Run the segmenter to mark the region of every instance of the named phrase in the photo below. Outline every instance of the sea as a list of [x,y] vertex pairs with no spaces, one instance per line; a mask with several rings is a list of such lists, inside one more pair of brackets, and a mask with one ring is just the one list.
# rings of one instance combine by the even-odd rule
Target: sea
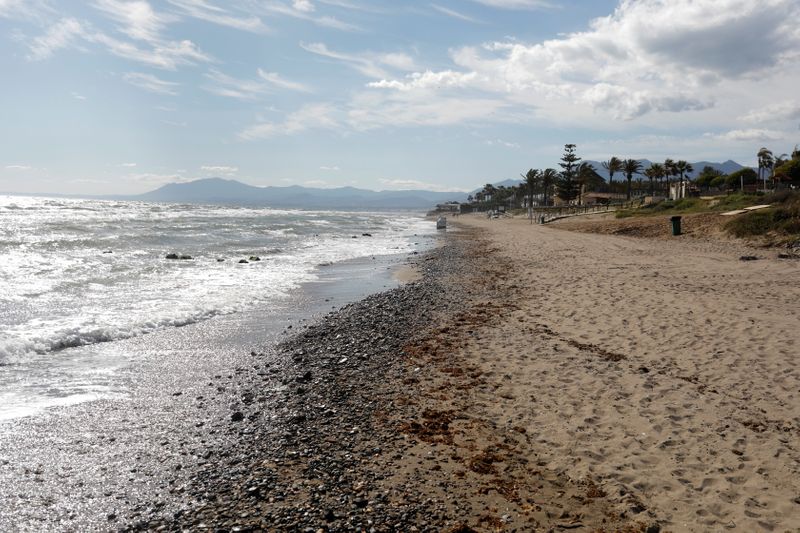
[[108,385],[120,367],[135,364],[135,360],[115,361],[115,343],[224,317],[234,321],[252,310],[287,304],[299,288],[320,278],[329,266],[360,259],[407,255],[419,249],[420,242],[436,233],[434,225],[419,214],[407,212],[357,212],[321,211],[13,196],[0,196],[0,421],[34,415],[42,410],[124,394],[119,388]]

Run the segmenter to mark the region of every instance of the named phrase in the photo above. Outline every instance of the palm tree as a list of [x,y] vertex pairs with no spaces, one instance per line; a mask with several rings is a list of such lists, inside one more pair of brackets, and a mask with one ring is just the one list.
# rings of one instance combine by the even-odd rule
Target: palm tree
[[613,178],[615,173],[622,171],[622,161],[618,158],[613,155],[610,159],[601,163],[604,169],[608,172],[609,178],[609,192],[613,192],[612,188],[613,186]]
[[622,169],[626,176],[627,182],[627,192],[626,196],[627,200],[631,200],[631,188],[633,176],[635,174],[640,174],[642,170],[642,166],[640,162],[634,159],[627,159],[623,161],[623,169]]
[[528,192],[528,211],[531,225],[533,222],[533,211],[532,207],[533,197],[534,190],[537,183],[539,181],[540,171],[536,169],[530,169],[525,176],[525,182],[527,186]]
[[680,160],[674,163],[674,168],[678,173],[680,177],[680,182],[679,195],[682,199],[684,196],[684,174],[690,173],[694,170],[692,165],[684,160]]
[[772,168],[774,165],[774,161],[773,154],[770,150],[763,146],[757,153],[758,163],[758,174],[760,179],[763,179],[764,185],[764,189],[766,189],[766,169]]
[[579,201],[579,205],[583,205],[583,197],[588,188],[592,188],[603,182],[603,178],[599,175],[593,165],[584,161],[579,164],[577,170],[577,180],[580,186]]
[[659,180],[664,176],[664,166],[659,163],[654,163],[645,171],[645,175],[649,178],[650,182],[650,195],[653,196],[655,195],[654,185],[654,181]]
[[540,177],[540,181],[543,191],[543,202],[546,207],[548,204],[548,193],[556,181],[558,177],[558,172],[552,168],[548,168],[541,172]]
[[664,162],[666,185],[665,191],[668,195],[669,191],[669,187],[671,182],[671,178],[677,175],[677,172],[675,168],[675,162],[672,158],[667,158]]

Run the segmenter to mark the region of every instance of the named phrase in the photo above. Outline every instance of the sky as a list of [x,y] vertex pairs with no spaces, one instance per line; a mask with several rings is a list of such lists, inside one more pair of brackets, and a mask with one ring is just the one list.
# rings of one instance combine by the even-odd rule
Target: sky
[[754,162],[761,145],[778,154],[791,152],[800,135],[800,0],[149,0],[0,0],[0,192],[96,194],[136,194],[170,183],[209,177],[236,179],[252,185],[352,186],[371,189],[471,190],[483,184],[517,177],[529,168],[556,167],[564,144],[574,143],[583,159],[634,158]]

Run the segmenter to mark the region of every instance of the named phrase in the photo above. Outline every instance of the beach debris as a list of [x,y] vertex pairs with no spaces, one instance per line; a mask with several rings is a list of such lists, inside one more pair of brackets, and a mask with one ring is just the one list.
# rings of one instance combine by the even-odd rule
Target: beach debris
[[170,253],[165,256],[166,259],[174,260],[178,260],[179,258],[178,254],[174,253]]
[[180,255],[176,253],[170,253],[165,256],[166,259],[171,260],[189,260],[193,259],[193,257],[189,255],[184,255],[182,254]]
[[242,412],[240,411],[235,411],[231,416],[231,421],[234,422],[239,422],[243,420],[244,416]]
[[111,250],[107,250],[102,253],[104,254],[111,254],[114,252]]
[[362,237],[372,237],[372,234],[370,233],[362,233]]
[[740,261],[754,261],[760,259],[756,256],[750,255],[744,255],[739,258]]
[[255,262],[261,261],[261,258],[258,256],[250,256],[248,261]]
[[217,258],[216,261],[219,262],[224,262],[225,260],[225,258]]
[[245,259],[242,259],[237,262],[240,264],[248,264],[249,262],[249,261]]

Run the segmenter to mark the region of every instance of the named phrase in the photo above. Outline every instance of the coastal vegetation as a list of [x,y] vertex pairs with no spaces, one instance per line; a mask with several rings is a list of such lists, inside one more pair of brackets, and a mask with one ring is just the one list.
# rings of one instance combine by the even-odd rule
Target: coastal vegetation
[[800,192],[796,191],[784,190],[762,198],[765,204],[770,204],[772,207],[747,213],[734,218],[724,226],[727,231],[737,237],[754,237],[772,235],[779,241],[783,238],[791,238],[800,235]]
[[466,210],[516,210],[527,213],[533,222],[533,210],[568,207],[573,213],[585,206],[613,206],[616,218],[647,217],[657,215],[688,215],[698,213],[721,213],[740,210],[760,204],[771,204],[770,208],[738,214],[723,229],[736,237],[767,235],[778,237],[800,235],[800,150],[796,145],[790,154],[776,155],[764,146],[756,152],[757,168],[743,167],[726,173],[717,165],[704,164],[697,174],[693,164],[685,160],[668,158],[661,162],[613,156],[599,163],[603,174],[590,162],[579,157],[576,144],[566,144],[558,164],[560,168],[530,169],[522,175],[523,181],[517,184],[486,185],[469,198]]

